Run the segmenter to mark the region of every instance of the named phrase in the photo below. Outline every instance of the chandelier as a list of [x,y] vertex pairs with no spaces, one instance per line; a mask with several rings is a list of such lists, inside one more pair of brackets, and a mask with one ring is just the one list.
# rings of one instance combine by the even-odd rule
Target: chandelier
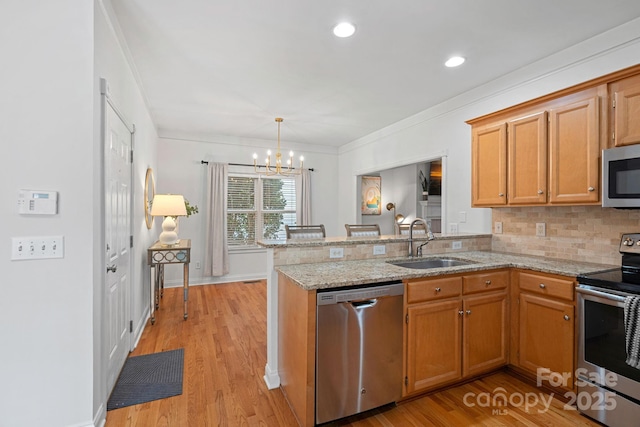
[[256,173],[266,175],[291,175],[300,174],[303,167],[304,158],[300,155],[300,164],[299,168],[293,168],[293,151],[289,151],[289,158],[286,163],[286,166],[283,167],[282,160],[282,155],[280,149],[280,126],[284,119],[279,117],[274,119],[278,123],[277,150],[275,154],[275,164],[272,164],[271,159],[271,150],[267,150],[267,157],[265,160],[265,165],[258,165],[257,162],[258,155],[254,152],[253,157],[254,169]]

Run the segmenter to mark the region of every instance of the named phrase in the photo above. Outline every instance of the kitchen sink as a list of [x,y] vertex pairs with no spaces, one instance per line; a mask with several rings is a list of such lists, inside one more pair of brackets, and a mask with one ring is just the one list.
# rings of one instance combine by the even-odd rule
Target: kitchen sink
[[449,267],[459,266],[472,264],[475,262],[448,258],[431,258],[427,259],[423,259],[412,261],[399,261],[389,262],[390,264],[402,267],[416,269],[427,269]]

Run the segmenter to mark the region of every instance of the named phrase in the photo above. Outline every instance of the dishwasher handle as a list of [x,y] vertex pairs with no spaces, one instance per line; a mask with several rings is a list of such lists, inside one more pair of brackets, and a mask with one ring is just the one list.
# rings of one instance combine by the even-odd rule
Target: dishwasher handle
[[378,300],[376,299],[368,299],[366,300],[354,301],[350,302],[352,306],[356,309],[363,309],[367,308],[372,307],[376,304]]

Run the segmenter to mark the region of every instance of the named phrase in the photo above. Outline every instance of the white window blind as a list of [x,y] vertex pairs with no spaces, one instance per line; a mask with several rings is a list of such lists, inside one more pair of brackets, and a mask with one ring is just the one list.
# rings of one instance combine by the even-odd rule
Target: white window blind
[[228,198],[227,227],[228,242],[231,247],[254,246],[256,239],[283,239],[287,237],[283,225],[296,225],[296,202],[295,179],[285,177],[259,177],[230,175],[228,179]]

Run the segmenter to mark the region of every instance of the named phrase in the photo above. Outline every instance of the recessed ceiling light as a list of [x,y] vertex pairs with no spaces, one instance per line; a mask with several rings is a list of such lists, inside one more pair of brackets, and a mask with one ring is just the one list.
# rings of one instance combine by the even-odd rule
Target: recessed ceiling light
[[355,26],[352,24],[348,22],[343,22],[336,25],[333,29],[333,33],[338,37],[339,37],[343,38],[352,36],[355,32]]
[[465,58],[459,56],[455,56],[450,58],[445,62],[445,66],[450,67],[456,67],[464,63],[465,62]]

